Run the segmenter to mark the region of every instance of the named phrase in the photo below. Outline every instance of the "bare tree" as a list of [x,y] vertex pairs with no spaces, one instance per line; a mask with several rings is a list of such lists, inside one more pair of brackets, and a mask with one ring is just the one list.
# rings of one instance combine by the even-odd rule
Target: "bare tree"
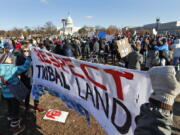
[[56,27],[53,23],[49,21],[50,22],[47,22],[44,26],[45,33],[48,35],[56,35],[58,32]]
[[28,26],[25,26],[24,30],[25,29],[24,35],[28,36],[31,35],[32,35],[33,31],[32,33],[33,29],[32,31]]
[[8,34],[5,34],[9,37],[19,37],[23,34],[23,30],[21,29],[15,28],[11,30],[6,32]]

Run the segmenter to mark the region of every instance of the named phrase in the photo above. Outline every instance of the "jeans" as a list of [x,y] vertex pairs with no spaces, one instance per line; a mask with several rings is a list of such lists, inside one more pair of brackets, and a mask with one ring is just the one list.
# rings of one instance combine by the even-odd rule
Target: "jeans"
[[44,90],[47,89],[43,86],[39,85],[33,85],[32,88],[32,96],[34,100],[38,101],[40,97],[41,96],[45,94]]
[[173,60],[173,65],[175,65],[176,66],[179,62],[180,58],[178,57],[174,57]]
[[7,98],[6,101],[7,99],[8,109],[8,115],[14,120],[19,120],[19,114],[20,106],[20,102],[15,98]]
[[26,110],[28,110],[30,105],[29,101],[30,103],[30,100],[31,89],[33,89],[31,87],[26,87],[30,89],[29,93],[28,94],[25,99],[25,106]]
[[171,111],[162,109],[160,108],[155,107],[149,103],[142,105],[140,111],[140,116],[139,114],[136,118],[136,122],[137,126],[134,132],[134,135],[171,135],[171,127],[170,127],[172,124],[172,115],[173,115]]
[[25,106],[26,110],[28,110],[30,105],[29,103],[30,101],[30,93],[26,96],[25,101]]

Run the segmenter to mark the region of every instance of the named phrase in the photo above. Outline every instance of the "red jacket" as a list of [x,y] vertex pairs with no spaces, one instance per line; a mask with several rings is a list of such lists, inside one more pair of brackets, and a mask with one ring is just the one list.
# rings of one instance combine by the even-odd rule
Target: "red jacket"
[[20,50],[22,45],[21,43],[17,43],[16,45],[15,43],[15,49]]

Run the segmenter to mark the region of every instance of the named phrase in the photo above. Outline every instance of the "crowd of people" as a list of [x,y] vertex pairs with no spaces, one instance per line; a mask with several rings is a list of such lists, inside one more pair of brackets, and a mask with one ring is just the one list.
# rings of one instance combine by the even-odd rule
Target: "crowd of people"
[[[71,37],[62,39],[60,38],[41,38],[27,39],[21,40],[19,39],[9,40],[5,44],[11,49],[20,50],[23,45],[33,46],[50,51],[57,54],[66,56],[70,57],[81,58],[82,60],[86,60],[92,62],[102,63],[106,64],[110,61],[114,64],[120,61],[124,63],[126,68],[129,68],[141,70],[147,70],[155,66],[175,65],[176,67],[179,63],[180,53],[180,39],[173,35],[159,36],[152,36],[147,34],[143,36],[135,36],[129,37],[116,35],[112,40],[107,40],[104,38],[92,37],[94,38],[82,37]],[[120,46],[117,41],[125,38],[128,38],[130,45],[132,49],[132,53],[125,57],[121,58],[119,54],[118,49]],[[0,43],[0,47],[3,45],[6,40],[2,40]],[[92,57],[96,56],[97,61],[92,61]],[[127,57],[133,57],[132,58]]]
[[[15,49],[19,49],[19,47],[25,42],[30,46],[34,46],[42,48],[40,49],[45,49],[54,53],[70,57],[80,58],[80,59],[92,62],[108,64],[110,60],[113,64],[117,64],[118,61],[124,63],[126,68],[129,68],[141,70],[147,70],[155,66],[175,65],[176,67],[179,63],[180,53],[180,39],[173,35],[159,36],[152,36],[148,35],[142,36],[131,36],[133,37],[120,36],[116,35],[113,39],[108,41],[104,38],[99,38],[95,37],[91,38],[85,37],[72,37],[63,39],[59,38],[38,38],[29,40],[25,40],[21,42],[15,39],[12,44],[13,44]],[[117,41],[125,38],[128,38],[130,45],[132,49],[132,53],[131,53],[126,57],[121,58],[118,49],[120,46]]]
[[[113,40],[108,41],[104,38],[92,37],[94,38],[83,37],[55,38],[43,38],[19,39],[8,39],[0,40],[0,64],[14,64],[15,66],[13,69],[14,73],[13,77],[8,80],[2,76],[0,78],[1,91],[3,98],[7,101],[8,109],[7,119],[10,123],[10,125],[13,135],[17,135],[25,130],[25,125],[21,124],[21,119],[19,115],[19,110],[20,102],[11,91],[8,86],[13,84],[16,85],[20,80],[29,90],[29,91],[24,99],[25,110],[26,112],[30,111],[29,104],[31,89],[35,96],[34,99],[34,109],[40,112],[44,112],[44,109],[39,106],[39,95],[41,95],[43,88],[39,86],[32,86],[32,75],[33,69],[31,64],[30,49],[32,46],[41,48],[57,54],[97,63],[118,65],[127,68],[138,70],[148,70],[151,79],[154,92],[149,99],[150,103],[142,105],[140,114],[137,118],[137,128],[135,131],[135,135],[156,135],[154,134],[163,135],[171,135],[170,125],[172,124],[172,107],[175,98],[180,92],[179,86],[180,76],[179,72],[175,71],[174,66],[178,71],[180,62],[180,39],[174,35],[156,36],[148,35],[127,37],[123,35],[116,35]],[[126,56],[122,58],[118,50],[119,46],[118,41],[125,38],[128,38],[132,51]],[[155,66],[165,66],[160,68]]]

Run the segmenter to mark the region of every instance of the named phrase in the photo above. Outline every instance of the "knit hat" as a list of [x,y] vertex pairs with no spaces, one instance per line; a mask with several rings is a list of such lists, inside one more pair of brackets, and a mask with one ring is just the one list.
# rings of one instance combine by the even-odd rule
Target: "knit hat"
[[165,103],[169,105],[173,105],[174,101],[174,100],[176,97],[180,92],[180,72],[179,70],[176,74],[175,68],[172,66],[168,66],[164,67],[155,67],[149,70],[150,77],[151,79],[152,87],[154,91],[151,96],[151,98],[152,98],[159,101],[163,103]]

